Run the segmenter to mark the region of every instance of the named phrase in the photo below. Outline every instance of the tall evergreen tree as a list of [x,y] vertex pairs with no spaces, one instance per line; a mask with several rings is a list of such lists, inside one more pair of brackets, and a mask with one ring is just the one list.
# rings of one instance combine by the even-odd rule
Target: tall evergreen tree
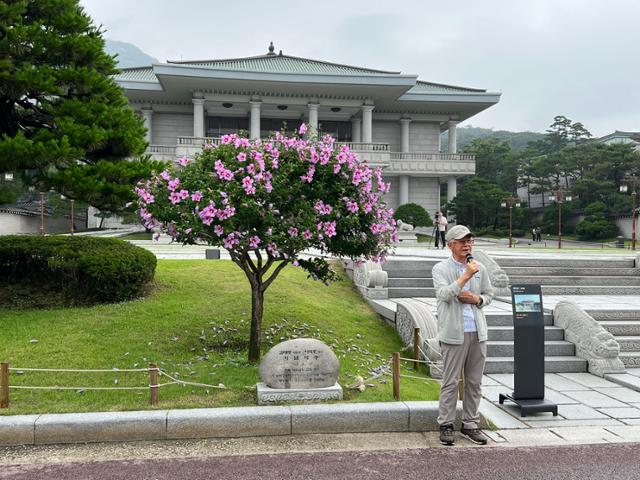
[[71,198],[84,200],[101,209],[118,212],[131,197],[131,186],[139,179],[148,176],[154,164],[146,158],[131,159],[143,153],[146,146],[144,124],[129,107],[123,93],[112,77],[117,72],[114,59],[105,53],[102,32],[80,6],[77,0],[0,0],[0,171],[23,173],[26,181],[34,184],[40,189],[54,189]]

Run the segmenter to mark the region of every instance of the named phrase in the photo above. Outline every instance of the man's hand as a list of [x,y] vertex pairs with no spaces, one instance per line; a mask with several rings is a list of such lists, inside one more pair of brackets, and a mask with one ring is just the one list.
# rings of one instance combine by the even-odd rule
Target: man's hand
[[477,305],[480,301],[480,297],[477,295],[469,291],[463,291],[457,296],[458,300],[462,303]]
[[476,273],[479,271],[479,267],[478,263],[474,260],[472,260],[472,261],[466,264],[466,269],[463,275],[465,276],[466,280],[470,280],[474,275]]

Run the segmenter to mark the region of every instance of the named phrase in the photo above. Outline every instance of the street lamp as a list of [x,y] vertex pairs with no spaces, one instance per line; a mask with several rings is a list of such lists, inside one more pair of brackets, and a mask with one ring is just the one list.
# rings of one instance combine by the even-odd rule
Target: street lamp
[[39,231],[41,236],[45,235],[44,214],[44,199],[45,193],[43,192],[39,192],[40,198],[40,227]]
[[628,190],[630,184],[631,187],[632,205],[632,250],[636,251],[636,234],[637,214],[636,203],[638,180],[638,176],[629,176],[622,181],[627,182],[620,185],[620,192],[625,194]]
[[[74,199],[70,199],[70,233],[73,237],[74,233],[74,205],[75,201]],[[59,199],[63,200],[67,199],[66,195],[61,194]]]
[[560,250],[562,246],[561,227],[561,223],[562,215],[561,217],[562,204],[566,201],[571,201],[573,198],[569,191],[565,191],[561,186],[556,190],[552,191],[552,195],[548,196],[550,201],[555,201],[558,205],[558,247]]
[[509,211],[509,248],[512,248],[512,212],[513,206],[520,207],[520,202],[518,197],[509,196],[502,201],[501,204],[502,207],[508,207]]

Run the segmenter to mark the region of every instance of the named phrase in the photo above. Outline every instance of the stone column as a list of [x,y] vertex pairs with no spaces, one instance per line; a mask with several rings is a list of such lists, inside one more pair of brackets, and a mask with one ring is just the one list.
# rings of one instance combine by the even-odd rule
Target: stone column
[[145,137],[146,141],[151,145],[152,143],[152,138],[153,126],[152,128],[153,110],[149,107],[141,108],[141,112],[143,116],[144,126],[147,130]]
[[449,202],[452,201],[457,194],[457,188],[456,177],[448,177],[448,182],[447,199]]
[[361,128],[362,122],[360,118],[352,118],[351,123],[352,121],[352,142],[356,143],[360,143],[362,140]]
[[317,134],[318,130],[318,119],[319,103],[308,103],[309,134]]
[[400,118],[401,130],[401,153],[408,153],[410,150],[410,127],[411,119],[405,118]]
[[261,101],[250,101],[250,130],[250,140],[259,139],[261,130],[260,125]]
[[192,101],[194,106],[193,113],[193,137],[204,137],[204,107],[205,99],[201,98],[193,98]]
[[453,121],[448,121],[448,153],[453,154],[457,154],[457,123],[459,122]]
[[362,143],[372,143],[372,112],[375,106],[367,105],[362,105]]
[[401,175],[399,178],[399,205],[403,205],[409,203],[409,176],[405,175]]

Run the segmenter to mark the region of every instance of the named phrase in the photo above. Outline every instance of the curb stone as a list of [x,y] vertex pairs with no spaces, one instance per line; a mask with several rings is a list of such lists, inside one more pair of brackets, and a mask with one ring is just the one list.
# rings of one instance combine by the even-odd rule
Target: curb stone
[[[141,411],[0,416],[0,445],[32,445],[149,440],[215,438],[331,433],[416,432],[437,430],[438,401],[412,401],[406,402],[353,403],[252,407]],[[462,410],[459,402],[456,416],[459,424]],[[486,428],[487,422],[482,417],[481,428]]]

